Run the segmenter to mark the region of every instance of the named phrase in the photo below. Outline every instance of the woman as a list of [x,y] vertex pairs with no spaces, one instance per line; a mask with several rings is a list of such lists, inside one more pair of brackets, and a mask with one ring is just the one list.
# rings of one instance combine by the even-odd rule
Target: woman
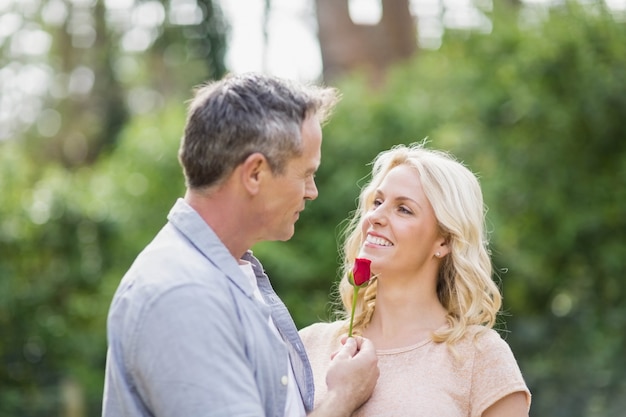
[[426,149],[421,145],[395,147],[378,155],[374,162],[371,182],[362,189],[358,209],[348,227],[344,250],[344,273],[339,288],[344,308],[344,319],[333,323],[317,323],[302,330],[301,334],[313,368],[316,388],[315,401],[321,401],[326,394],[325,374],[332,354],[339,349],[341,338],[347,331],[352,303],[353,288],[347,277],[357,257],[371,260],[372,280],[358,292],[354,322],[355,333],[374,341],[379,359],[380,377],[371,399],[352,415],[362,417],[415,416],[528,417],[530,394],[509,346],[492,328],[501,305],[501,294],[491,278],[492,271],[485,235],[482,193],[476,177],[464,166],[446,153]]

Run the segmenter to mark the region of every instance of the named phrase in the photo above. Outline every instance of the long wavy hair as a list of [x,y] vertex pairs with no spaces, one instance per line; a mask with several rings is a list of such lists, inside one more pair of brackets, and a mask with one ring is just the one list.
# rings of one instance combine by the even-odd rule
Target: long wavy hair
[[[452,344],[463,337],[468,326],[481,325],[492,328],[501,305],[501,295],[497,286],[492,279],[492,266],[489,253],[485,219],[486,209],[483,202],[482,192],[477,178],[470,170],[448,153],[436,150],[426,149],[423,144],[399,145],[381,153],[374,159],[371,180],[363,188],[359,198],[358,207],[350,219],[344,232],[342,276],[338,290],[344,308],[337,313],[344,318],[348,318],[351,310],[353,289],[347,278],[364,239],[361,224],[373,203],[375,191],[392,168],[406,164],[417,170],[422,188],[434,211],[441,234],[446,238],[451,252],[442,259],[437,280],[437,295],[441,303],[446,309],[448,326],[433,333],[435,342],[445,342]],[[359,289],[355,315],[354,328],[358,334],[369,324],[376,305],[377,279],[372,279],[368,286]]]

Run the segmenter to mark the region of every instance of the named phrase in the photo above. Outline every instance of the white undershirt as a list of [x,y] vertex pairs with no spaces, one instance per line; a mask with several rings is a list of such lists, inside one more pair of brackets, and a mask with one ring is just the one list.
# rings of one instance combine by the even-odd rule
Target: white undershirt
[[[288,374],[287,395],[284,414],[285,417],[305,417],[306,414],[298,386],[296,382],[295,377],[290,359],[288,357]],[[240,267],[251,283],[252,284],[254,297],[265,304],[265,302],[260,292],[251,263],[240,259]],[[275,335],[284,343],[285,343],[270,315],[268,321],[268,325]]]

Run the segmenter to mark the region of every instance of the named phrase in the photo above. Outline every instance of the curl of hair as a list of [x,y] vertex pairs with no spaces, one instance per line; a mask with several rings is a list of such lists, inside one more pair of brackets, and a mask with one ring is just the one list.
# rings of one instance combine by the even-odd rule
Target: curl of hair
[[[390,170],[400,165],[412,166],[418,173],[422,188],[434,211],[440,231],[447,241],[451,252],[443,260],[438,274],[437,289],[438,298],[447,311],[447,327],[434,333],[434,341],[452,344],[462,338],[470,325],[481,325],[489,328],[494,326],[501,303],[501,295],[497,286],[492,279],[492,269],[485,226],[486,209],[483,202],[482,192],[477,178],[471,171],[449,154],[442,151],[426,149],[423,144],[407,145],[399,145],[381,153],[374,159],[371,180],[362,189],[356,210],[350,219],[344,232],[342,275],[338,288],[343,307],[338,313],[342,318],[348,318],[351,310],[353,288],[347,278],[364,238],[361,225],[374,200],[374,193]],[[355,311],[354,328],[356,333],[360,333],[370,322],[376,303],[376,279],[372,279],[368,285],[359,290]]]
[[204,189],[220,183],[241,163],[251,154],[258,152],[265,156],[272,170],[279,175],[283,172],[288,160],[301,154],[301,128],[306,118],[316,116],[321,125],[327,121],[340,97],[336,88],[299,84],[271,76],[249,73],[228,76],[221,80],[208,83],[197,88],[188,110],[187,120],[179,151],[179,160],[183,168],[187,187],[194,189]]

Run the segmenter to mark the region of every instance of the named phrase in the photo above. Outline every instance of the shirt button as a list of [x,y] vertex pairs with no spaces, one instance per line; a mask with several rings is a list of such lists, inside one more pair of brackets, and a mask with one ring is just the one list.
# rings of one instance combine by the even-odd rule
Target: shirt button
[[288,378],[285,374],[284,377],[283,375],[281,379],[281,383],[284,387],[285,386],[288,384]]

